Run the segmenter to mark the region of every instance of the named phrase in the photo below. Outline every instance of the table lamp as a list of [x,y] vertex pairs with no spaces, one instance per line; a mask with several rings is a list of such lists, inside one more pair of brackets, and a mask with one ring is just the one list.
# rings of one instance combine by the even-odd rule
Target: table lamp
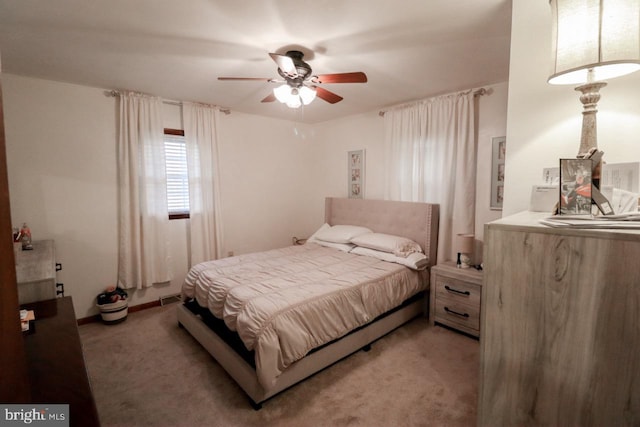
[[547,82],[554,84],[579,84],[575,89],[581,93],[580,99],[583,105],[583,116],[581,140],[578,157],[587,159],[590,152],[597,150],[597,129],[596,122],[597,104],[600,98],[599,90],[608,84],[602,80],[618,77],[640,69],[640,2],[636,0],[550,0],[553,21],[552,25],[553,71]]
[[456,266],[459,268],[469,268],[471,264],[471,255],[473,251],[475,240],[475,236],[472,234],[457,234],[456,242],[457,260]]

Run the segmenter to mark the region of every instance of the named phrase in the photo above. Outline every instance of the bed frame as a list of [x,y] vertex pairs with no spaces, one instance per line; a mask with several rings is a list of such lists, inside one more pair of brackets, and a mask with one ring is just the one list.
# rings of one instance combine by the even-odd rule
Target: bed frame
[[[419,299],[378,319],[335,341],[309,354],[286,369],[278,378],[273,387],[265,390],[258,381],[255,369],[246,361],[184,304],[180,304],[177,309],[179,325],[185,328],[217,361],[242,388],[249,397],[254,408],[259,409],[265,400],[340,360],[361,349],[366,349],[374,341],[419,315],[427,311],[428,303],[423,299]],[[360,199],[327,198],[325,202],[325,221],[331,225],[344,224],[365,226],[377,232],[407,237],[419,243],[429,257],[430,265],[435,264],[438,232],[439,206],[434,204]],[[423,275],[424,280],[429,282],[428,268]]]

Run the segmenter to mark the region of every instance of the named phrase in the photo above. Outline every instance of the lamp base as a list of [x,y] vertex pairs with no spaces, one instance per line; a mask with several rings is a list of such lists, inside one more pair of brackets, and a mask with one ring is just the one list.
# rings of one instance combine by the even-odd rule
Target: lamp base
[[468,269],[471,265],[471,260],[468,254],[462,253],[458,253],[458,254],[457,268]]
[[597,124],[596,120],[597,104],[601,97],[599,90],[608,84],[605,82],[591,82],[582,85],[575,88],[575,90],[581,92],[580,100],[583,105],[583,113],[582,131],[578,155],[579,159],[589,155],[592,149],[597,149]]

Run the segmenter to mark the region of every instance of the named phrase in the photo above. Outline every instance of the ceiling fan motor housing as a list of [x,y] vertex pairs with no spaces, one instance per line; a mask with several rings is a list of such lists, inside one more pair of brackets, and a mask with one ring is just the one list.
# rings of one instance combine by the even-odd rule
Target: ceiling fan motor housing
[[290,57],[292,60],[296,69],[298,75],[295,77],[291,77],[286,74],[278,67],[278,73],[287,81],[290,86],[295,87],[301,87],[306,79],[311,75],[312,69],[309,64],[303,61],[304,54],[299,51],[292,50],[286,52],[286,56]]

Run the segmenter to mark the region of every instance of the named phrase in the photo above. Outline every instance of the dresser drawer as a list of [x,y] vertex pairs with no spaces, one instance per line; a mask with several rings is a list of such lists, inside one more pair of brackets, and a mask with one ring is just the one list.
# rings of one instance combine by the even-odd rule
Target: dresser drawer
[[435,309],[435,321],[446,324],[453,327],[460,326],[470,329],[474,331],[479,331],[480,325],[480,306],[461,303],[457,300],[444,297],[440,297],[436,300]]
[[476,307],[480,307],[481,286],[459,280],[454,278],[446,277],[439,275],[436,280],[436,299],[444,298]]

